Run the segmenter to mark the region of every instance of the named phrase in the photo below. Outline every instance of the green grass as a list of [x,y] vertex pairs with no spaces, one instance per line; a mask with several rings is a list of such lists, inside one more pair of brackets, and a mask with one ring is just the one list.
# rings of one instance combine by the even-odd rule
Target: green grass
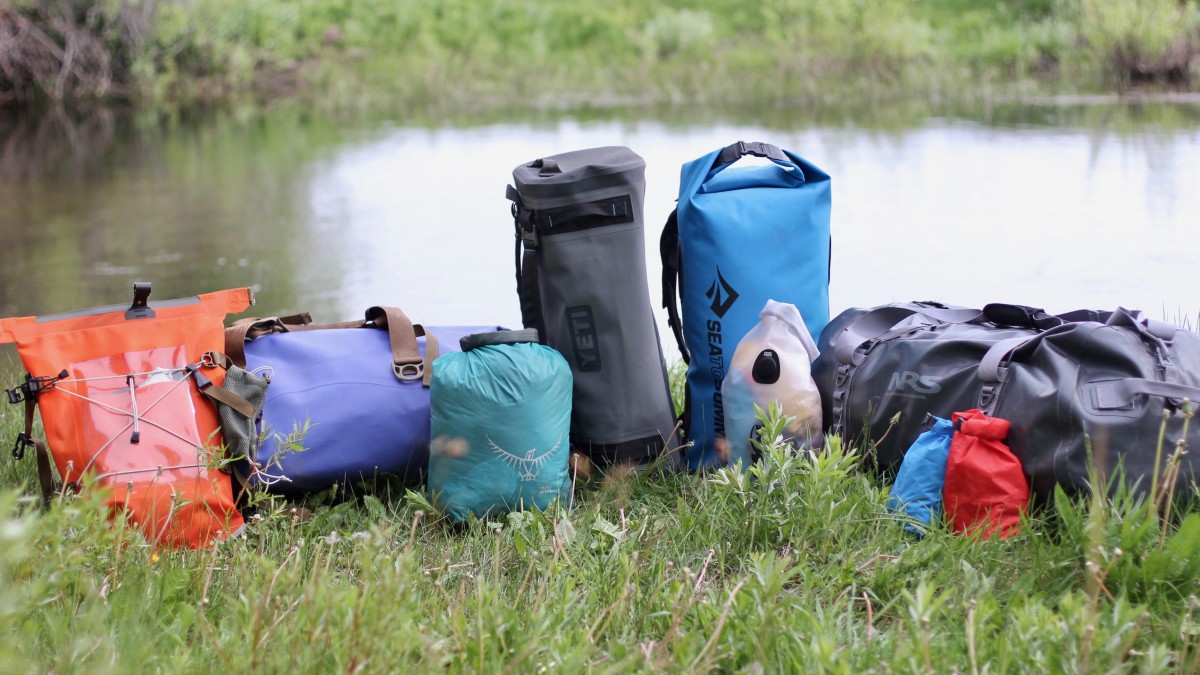
[[[66,0],[54,4],[23,0],[0,0],[0,28],[6,7],[33,20],[52,39],[65,46],[68,34],[90,49],[66,69],[54,53],[30,44],[14,58],[18,94],[46,98],[122,97],[145,103],[178,105],[253,94],[268,101],[292,94],[329,108],[406,108],[436,102],[475,109],[517,105],[554,107],[567,103],[586,104],[743,101],[753,104],[891,99],[904,96],[941,100],[985,95],[992,91],[1123,89],[1140,80],[1194,87],[1200,56],[1200,11],[1193,0],[873,0],[766,0],[749,4],[740,0],[621,0],[617,2],[534,0]],[[7,89],[0,74],[0,100]]]
[[[0,474],[0,650],[5,670],[35,672],[429,672],[664,671],[685,672],[1196,672],[1199,628],[1200,514],[1185,513],[1164,529],[1151,509],[1127,498],[1076,504],[1060,499],[1055,517],[1036,515],[1008,540],[979,541],[953,535],[944,525],[915,540],[885,508],[887,490],[857,469],[858,457],[835,443],[818,457],[775,445],[749,474],[673,475],[654,470],[577,487],[574,510],[522,513],[456,527],[437,519],[419,494],[383,489],[314,499],[312,521],[298,522],[276,501],[239,538],[202,551],[151,551],[130,528],[109,525],[95,498],[65,498],[44,513],[32,503],[33,463],[4,460]],[[19,406],[0,409],[0,439],[17,431]]]

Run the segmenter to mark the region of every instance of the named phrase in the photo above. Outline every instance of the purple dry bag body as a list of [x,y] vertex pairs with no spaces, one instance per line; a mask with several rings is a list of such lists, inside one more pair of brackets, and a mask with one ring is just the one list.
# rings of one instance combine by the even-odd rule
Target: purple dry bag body
[[[246,368],[270,374],[271,381],[260,424],[266,436],[257,451],[255,482],[273,492],[293,494],[323,490],[339,483],[369,481],[386,473],[408,481],[420,480],[427,467],[429,455],[430,409],[429,383],[432,362],[439,354],[459,351],[459,338],[474,333],[499,330],[496,325],[426,328],[394,320],[382,328],[370,320],[355,328],[349,325],[289,327],[286,332],[270,333],[244,342]],[[396,358],[397,351],[413,352],[406,357]],[[432,354],[427,343],[434,342]]]

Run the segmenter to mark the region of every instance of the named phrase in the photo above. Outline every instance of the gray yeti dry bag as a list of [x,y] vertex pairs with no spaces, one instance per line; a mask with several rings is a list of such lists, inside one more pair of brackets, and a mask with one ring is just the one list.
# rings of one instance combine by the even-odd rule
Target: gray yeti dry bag
[[674,429],[674,417],[663,355],[649,297],[643,221],[644,160],[626,147],[603,147],[555,155],[517,166],[513,172],[515,187],[507,188],[515,221],[517,282],[524,327],[537,329],[544,343],[564,354],[574,376],[574,403],[571,426],[571,445],[602,468],[615,463],[644,463],[658,454]]

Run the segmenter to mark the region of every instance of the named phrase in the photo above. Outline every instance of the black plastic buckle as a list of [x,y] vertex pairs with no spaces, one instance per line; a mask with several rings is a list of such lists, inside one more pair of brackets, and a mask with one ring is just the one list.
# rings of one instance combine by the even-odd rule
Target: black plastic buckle
[[16,440],[12,449],[12,457],[16,460],[22,460],[25,455],[25,450],[30,447],[34,447],[35,445],[28,435],[24,432],[18,432]]
[[765,158],[769,157],[769,153],[763,142],[750,142],[738,141],[738,151],[741,156],[750,155]]
[[185,366],[185,368],[193,378],[198,389],[198,390],[202,392],[212,385],[212,381],[200,372],[200,368],[201,364],[197,363],[198,364],[189,364]]
[[530,211],[525,222],[520,222],[520,231],[522,241],[527,248],[536,248],[538,245],[538,236],[536,224],[536,214]]
[[131,306],[125,313],[125,318],[129,320],[155,317],[155,311],[148,306],[148,298],[151,293],[151,282],[133,282],[134,296]]
[[43,392],[53,389],[58,381],[65,379],[69,376],[69,372],[65,368],[56,376],[48,376],[34,377],[30,374],[25,375],[27,380],[17,387],[5,390],[9,404],[16,404],[28,400],[35,400]]

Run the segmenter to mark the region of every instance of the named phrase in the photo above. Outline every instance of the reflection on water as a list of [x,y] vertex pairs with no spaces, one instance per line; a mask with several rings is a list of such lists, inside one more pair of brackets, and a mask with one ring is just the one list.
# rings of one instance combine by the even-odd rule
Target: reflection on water
[[102,113],[82,121],[51,116],[36,122],[0,121],[0,315],[47,313],[124,300],[134,279],[152,279],[158,299],[247,284],[259,290],[259,314],[310,309],[322,320],[350,319],[372,304],[396,304],[426,323],[518,323],[512,256],[512,227],[503,193],[514,165],[538,156],[598,145],[625,144],[647,158],[647,249],[652,293],[658,294],[657,235],[673,203],[681,164],[735,140],[766,140],[793,150],[829,172],[834,180],[832,309],[910,299],[937,299],[962,305],[1007,300],[1051,308],[1135,306],[1169,318],[1200,315],[1200,302],[1190,284],[1200,200],[1200,105],[1159,103],[1138,105],[992,106],[953,116],[929,117],[900,109],[887,126],[784,109],[697,114],[682,110],[558,114],[530,120],[527,113],[437,124],[375,120],[343,124],[295,110],[164,124]]

